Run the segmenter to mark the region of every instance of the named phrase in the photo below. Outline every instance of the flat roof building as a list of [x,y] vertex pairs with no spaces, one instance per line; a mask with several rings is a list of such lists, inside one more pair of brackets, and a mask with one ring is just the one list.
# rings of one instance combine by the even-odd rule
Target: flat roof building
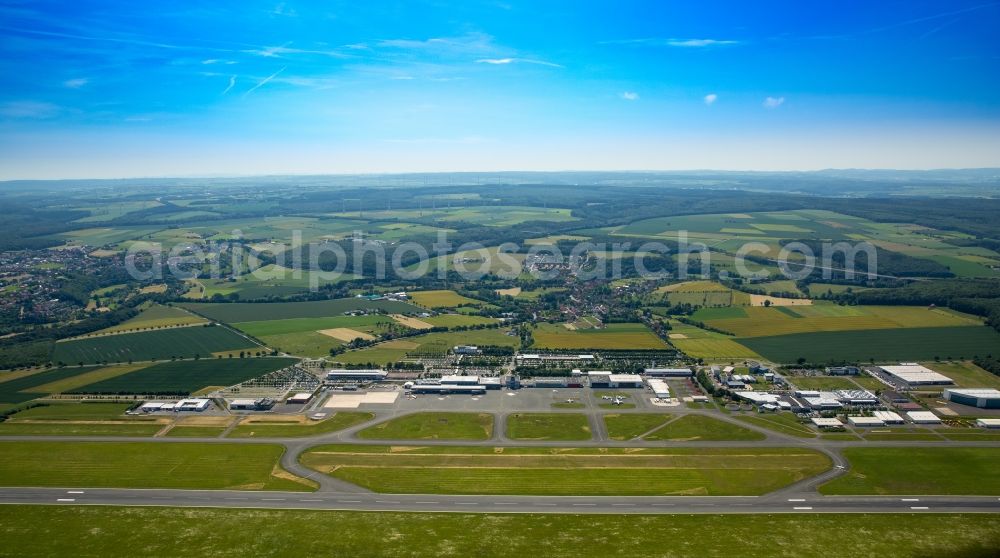
[[326,372],[326,379],[334,381],[374,381],[376,382],[385,380],[388,375],[387,371],[376,369],[359,369],[355,370],[347,369],[331,369]]
[[844,425],[838,419],[834,418],[826,418],[818,417],[816,418],[812,418],[811,420],[816,427],[821,428],[832,428],[841,427]]
[[667,382],[661,379],[654,378],[650,378],[645,381],[656,397],[662,399],[670,399],[670,391]]
[[174,407],[174,411],[193,411],[200,412],[208,409],[211,404],[211,400],[202,398],[192,398],[190,399],[184,399],[177,402]]
[[487,387],[479,385],[433,384],[415,384],[410,388],[412,393],[456,394],[462,393],[471,394],[478,394],[485,393]]
[[988,428],[992,429],[996,428],[1000,428],[1000,419],[994,418],[981,418],[976,420],[976,426],[983,428]]
[[886,424],[902,424],[906,421],[898,414],[894,412],[890,411],[874,411],[873,415],[881,420]]
[[882,420],[876,417],[856,416],[849,416],[848,421],[852,426],[861,427],[878,427],[886,425]]
[[943,393],[945,399],[960,404],[981,408],[1000,408],[1000,391],[993,389],[945,389]]
[[445,384],[468,385],[475,385],[480,383],[479,376],[446,375],[445,375],[440,378],[440,383]]
[[940,424],[942,420],[931,412],[925,411],[911,411],[907,412],[907,416],[914,424]]
[[139,409],[143,412],[154,412],[162,410],[166,403],[157,401],[150,401],[142,404]]
[[642,387],[643,381],[641,376],[636,374],[612,374],[609,378],[611,388],[638,388]]
[[300,393],[297,393],[288,398],[286,401],[287,404],[305,404],[309,402],[312,398],[313,394],[309,392],[304,392]]
[[950,378],[918,364],[909,363],[898,365],[881,367],[882,371],[894,379],[910,386],[925,385],[949,385],[954,383]]
[[647,368],[643,370],[643,375],[651,377],[689,377],[693,375],[693,373],[690,368]]

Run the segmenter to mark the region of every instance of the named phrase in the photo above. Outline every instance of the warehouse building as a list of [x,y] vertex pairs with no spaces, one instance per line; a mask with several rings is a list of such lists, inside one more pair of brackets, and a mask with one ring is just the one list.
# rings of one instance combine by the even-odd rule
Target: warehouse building
[[246,398],[244,399],[234,399],[229,402],[229,406],[230,410],[259,410],[268,408],[274,405],[274,401],[268,398],[252,399]]
[[[161,411],[167,403],[158,401],[150,401],[144,403],[140,406],[139,410],[146,413]],[[170,411],[174,408],[171,406]]]
[[838,419],[834,418],[827,418],[818,417],[810,419],[815,426],[821,429],[830,428],[838,428],[843,427],[843,423],[841,423]]
[[880,419],[876,417],[858,416],[849,416],[848,421],[852,427],[878,427],[885,426],[885,423]]
[[904,364],[893,366],[882,366],[881,370],[888,375],[894,380],[905,385],[911,386],[938,385],[950,385],[954,383],[950,378],[939,373],[933,371],[921,365],[913,363],[904,363]]
[[904,424],[904,419],[898,414],[894,412],[890,411],[874,411],[873,415],[881,420],[886,424]]
[[567,388],[568,378],[564,377],[535,377],[531,379],[531,385],[537,388]]
[[994,429],[1000,428],[1000,419],[992,418],[982,418],[976,420],[976,426],[983,428],[987,428]]
[[440,383],[444,384],[467,385],[477,385],[481,382],[479,376],[446,375],[445,375],[440,378]]
[[415,384],[410,389],[412,393],[419,394],[425,394],[427,393],[444,395],[449,394],[483,394],[486,390],[485,386],[477,385],[432,384]]
[[945,399],[959,404],[982,408],[993,409],[1000,408],[1000,391],[993,389],[945,389],[943,394]]
[[941,419],[932,413],[927,411],[911,411],[907,413],[907,417],[915,424],[941,424]]
[[190,399],[184,399],[177,402],[174,407],[174,410],[180,412],[192,411],[197,412],[201,412],[208,409],[211,404],[211,400],[202,398],[192,398]]
[[385,380],[388,375],[387,371],[374,369],[360,369],[356,370],[344,369],[334,369],[326,371],[326,379],[330,381],[365,381],[380,382]]
[[312,398],[313,394],[309,392],[301,392],[293,395],[286,399],[286,404],[298,404],[303,405],[309,402]]
[[655,397],[665,400],[670,400],[670,391],[667,382],[661,379],[655,378],[650,378],[646,380],[647,384],[653,392]]
[[486,390],[500,390],[502,385],[502,379],[499,377],[479,377],[479,385],[483,386]]
[[610,374],[609,379],[611,388],[641,388],[643,384],[642,376],[634,374]]
[[690,368],[645,368],[642,374],[649,377],[691,377],[693,373]]
[[591,388],[610,388],[610,378],[612,374],[610,371],[591,371],[587,373],[589,383]]

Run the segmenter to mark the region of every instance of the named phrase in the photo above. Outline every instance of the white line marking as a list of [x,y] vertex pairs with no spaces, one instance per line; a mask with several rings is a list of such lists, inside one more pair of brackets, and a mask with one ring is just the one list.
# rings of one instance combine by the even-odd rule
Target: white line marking
[[574,504],[571,505],[575,506],[596,506],[596,504],[592,503],[578,503]]
[[285,501],[285,499],[283,498],[263,498],[260,500],[265,501]]
[[75,499],[69,498],[60,498],[55,501],[59,502],[75,502]]
[[919,499],[917,498],[904,498],[900,500],[904,502],[919,502]]
[[377,500],[374,502],[378,503],[389,504],[398,504],[401,502],[397,501],[391,501]]
[[557,506],[557,504],[553,503],[536,503],[533,505],[540,506]]
[[617,503],[615,503],[611,505],[614,506],[635,506],[635,504]]
[[357,500],[338,500],[338,502],[343,503],[361,503],[361,501]]
[[324,500],[320,499],[301,499],[298,501],[303,502],[320,502]]
[[434,501],[419,501],[414,503],[418,504],[437,504],[440,502]]
[[806,499],[798,498],[796,499],[788,499],[788,502],[804,502],[805,500]]
[[242,497],[227,497],[224,499],[229,500],[247,500],[250,498]]
[[479,503],[477,502],[456,502],[457,505],[479,505]]
[[496,502],[493,504],[498,505],[517,505],[517,503],[513,502]]
[[652,506],[661,507],[672,507],[676,505],[674,504],[666,504],[659,503],[655,504],[652,504]]
[[814,508],[806,506],[801,506],[803,507],[793,507],[793,510],[811,510]]
[[74,490],[76,491],[72,490],[71,491],[67,491],[67,494],[84,494],[84,491]]
[[930,509],[926,506],[911,506],[910,509],[913,510],[927,510]]

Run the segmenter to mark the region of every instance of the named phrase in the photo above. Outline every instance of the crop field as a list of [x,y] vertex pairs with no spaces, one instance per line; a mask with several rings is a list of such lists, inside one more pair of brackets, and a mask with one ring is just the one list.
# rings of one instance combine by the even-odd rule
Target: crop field
[[370,310],[381,310],[387,313],[413,314],[423,312],[420,308],[403,302],[384,300],[373,301],[362,298],[346,298],[329,300],[304,302],[264,303],[186,303],[178,305],[214,320],[229,323],[250,322],[268,320],[280,320],[298,318],[319,318],[341,316],[346,312]]
[[955,362],[924,362],[924,366],[941,373],[949,377],[955,382],[956,386],[968,388],[991,388],[1000,389],[1000,376],[995,375],[977,366],[971,362],[965,361],[957,361]]
[[[800,558],[802,540],[808,540],[810,552],[825,556],[889,556],[914,558],[924,556],[987,558],[1000,544],[1000,524],[989,514],[784,514],[754,516],[753,521],[733,521],[732,515],[637,515],[429,513],[361,512],[193,508],[182,511],[161,507],[52,506],[0,505],[0,538],[10,541],[30,541],[31,551],[39,555],[102,558],[128,555],[129,549],[141,548],[149,555],[164,556],[176,553],[177,548],[195,548],[210,556],[237,556],[251,554],[258,548],[290,550],[288,541],[308,541],[307,552],[327,556],[431,556],[443,558],[534,556],[550,558],[638,558],[676,556],[664,550],[665,539],[689,556],[717,557],[730,555],[734,547],[745,558]],[[337,536],[329,536],[330,525],[337,525]],[[848,535],[863,532],[865,537]]]
[[372,413],[366,412],[337,412],[332,417],[319,421],[309,421],[304,423],[294,422],[283,423],[276,421],[256,421],[252,419],[245,419],[230,432],[226,437],[235,438],[307,437],[339,431],[371,420],[376,416]]
[[560,324],[540,323],[533,332],[534,346],[539,348],[554,349],[661,349],[667,347],[666,343],[659,338],[644,325],[640,323],[611,323],[600,329],[570,330]]
[[228,359],[210,359],[191,361],[164,362],[78,388],[74,393],[137,394],[172,394],[187,395],[208,386],[229,386],[295,364],[296,358],[266,358]]
[[[427,207],[417,210],[412,209],[367,211],[363,214],[364,218],[372,220],[387,220],[391,219],[408,220],[430,220],[444,224],[462,222],[481,225],[502,227],[520,224],[529,221],[566,222],[578,220],[570,214],[570,209],[518,206],[464,206],[462,207]],[[335,213],[334,216],[345,217],[357,216],[357,212]],[[447,202],[437,202],[441,205]]]
[[629,414],[604,414],[603,418],[610,440],[629,440],[656,429],[672,419],[672,415],[666,414],[644,413],[633,413]]
[[24,375],[0,382],[0,403],[19,403],[38,398],[51,393],[62,391],[61,389],[51,390],[50,386],[54,385],[61,386],[74,381],[78,378],[96,373],[98,370],[92,367],[74,368],[55,369]]
[[269,347],[293,354],[308,357],[319,357],[328,355],[331,348],[343,345],[343,340],[322,333],[322,331],[343,328],[352,329],[364,334],[376,335],[396,322],[389,317],[382,315],[364,315],[362,316],[335,316],[319,318],[299,318],[257,321],[236,323],[231,325],[265,342]]
[[138,315],[118,325],[98,331],[95,335],[118,332],[143,330],[174,326],[204,323],[205,319],[199,316],[194,315],[180,308],[158,305],[154,305],[145,309]]
[[758,432],[751,430],[717,419],[701,415],[686,415],[673,421],[645,436],[644,440],[697,441],[747,441],[762,440],[766,437]]
[[929,309],[925,307],[899,306],[842,306],[830,304],[822,304],[810,306],[780,307],[755,307],[743,308],[745,316],[733,317],[713,315],[711,309],[700,310],[693,315],[694,319],[705,322],[710,326],[733,333],[739,337],[759,337],[823,331],[844,331],[905,328],[966,327],[981,325],[980,319],[944,309]]
[[493,324],[497,323],[496,319],[487,317],[458,314],[442,314],[426,318],[421,318],[421,320],[435,327],[450,327],[448,328]]
[[758,359],[759,355],[752,350],[736,341],[732,337],[702,329],[678,322],[671,322],[672,328],[669,335],[671,344],[689,356],[695,358],[700,358],[711,361],[720,360]]
[[92,402],[53,402],[21,411],[10,417],[16,420],[58,420],[81,421],[94,421],[124,419],[124,413],[132,405],[128,403]]
[[976,355],[1000,354],[1000,334],[988,327],[938,327],[934,328],[910,328],[810,333],[741,339],[741,343],[773,362],[791,363],[800,358],[817,363],[849,361],[854,362],[874,360],[878,362],[933,360],[937,357],[944,359],[970,358]]
[[196,300],[209,298],[217,294],[225,296],[235,294],[242,299],[253,299],[269,297],[280,297],[308,291],[313,285],[320,286],[355,279],[359,276],[347,273],[342,273],[334,275],[315,271],[300,271],[301,276],[296,277],[291,270],[272,265],[261,267],[253,273],[238,276],[233,282],[227,279],[202,279],[190,281],[192,287],[185,295],[186,299]]
[[493,435],[493,416],[489,414],[477,413],[420,412],[392,419],[359,431],[356,436],[363,439],[392,440],[486,440]]
[[967,495],[1000,495],[1000,471],[996,466],[1000,457],[1000,448],[845,448],[844,454],[852,465],[848,473],[820,486],[820,492],[827,495],[858,494],[942,495],[946,494]]
[[573,413],[518,413],[507,416],[506,429],[506,436],[511,439],[518,440],[574,441],[591,439],[592,435],[591,429],[586,415]]
[[272,490],[306,491],[312,488],[310,483],[282,470],[277,464],[285,448],[275,445],[253,444],[117,442],[51,442],[18,441],[0,443],[5,460],[0,461],[0,484],[7,486],[30,486],[83,487]]
[[429,308],[451,308],[466,304],[476,304],[481,302],[464,296],[463,296],[451,290],[433,290],[431,291],[412,291],[408,293],[411,299],[415,304]]
[[615,234],[659,237],[676,235],[676,231],[686,231],[691,238],[710,239],[740,238],[745,239],[834,239],[843,238],[847,229],[854,230],[863,230],[868,221],[858,218],[827,211],[811,210],[790,211],[738,214],[712,214],[662,217],[636,221],[617,230]]
[[335,357],[337,362],[360,364],[370,363],[380,365],[400,360],[410,353],[435,354],[442,355],[455,346],[460,344],[489,345],[512,347],[518,346],[520,339],[505,334],[501,329],[483,329],[463,331],[432,333],[383,342],[373,346],[340,354]]
[[68,364],[109,362],[120,363],[135,361],[160,360],[175,357],[181,358],[206,357],[218,352],[259,348],[253,342],[222,326],[193,326],[188,327],[120,334],[59,342],[54,345],[52,360]]
[[378,492],[432,494],[604,495],[754,495],[763,494],[824,471],[831,467],[828,457],[811,450],[795,448],[702,448],[694,449],[642,448],[528,448],[535,451],[521,451],[517,448],[475,448],[486,451],[466,452],[467,448],[394,448],[388,452],[383,448],[367,446],[318,446],[307,451],[301,458],[303,464],[324,473]]
[[[475,250],[460,251],[453,254],[438,256],[425,260],[428,274],[454,270],[472,275],[480,272],[484,274],[488,272],[503,277],[513,278],[518,276],[522,273],[525,254],[506,251],[500,252],[499,247],[493,246]],[[421,268],[422,263],[408,265],[406,271],[415,272]]]

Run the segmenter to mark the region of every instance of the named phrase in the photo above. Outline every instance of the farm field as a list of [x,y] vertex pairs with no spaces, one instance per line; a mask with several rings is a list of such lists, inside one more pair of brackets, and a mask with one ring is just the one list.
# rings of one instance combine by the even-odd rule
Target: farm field
[[451,290],[434,290],[430,291],[412,291],[408,293],[412,301],[418,305],[433,309],[440,308],[452,308],[466,304],[475,304],[480,303],[480,301],[463,296]]
[[610,440],[629,440],[646,433],[664,424],[673,418],[672,415],[666,414],[644,413],[633,413],[629,414],[606,414],[602,415]]
[[441,314],[427,318],[420,318],[420,320],[436,327],[448,327],[448,328],[495,324],[498,323],[496,319],[487,317],[471,315],[457,314]]
[[791,363],[802,357],[813,363],[838,362],[856,362],[873,360],[880,362],[932,360],[936,357],[946,359],[988,354],[1000,354],[1000,334],[987,327],[939,327],[935,328],[910,328],[810,333],[741,339],[741,343],[773,362]]
[[[498,246],[493,246],[475,250],[460,251],[453,254],[438,256],[425,260],[428,274],[437,273],[442,270],[449,271],[453,270],[473,276],[479,273],[492,273],[499,276],[511,278],[519,276],[523,271],[523,264],[526,254],[507,251],[501,252]],[[421,270],[422,262],[405,267],[410,273]]]
[[577,495],[750,495],[763,494],[830,468],[830,459],[817,452],[800,448],[711,449],[626,448],[529,448],[537,451],[521,451],[517,448],[475,448],[482,451],[467,452],[465,448],[396,448],[387,453],[385,448],[365,446],[318,446],[307,451],[301,458],[303,464],[319,471],[378,492],[397,493],[458,494]]
[[493,435],[493,415],[481,413],[421,412],[395,418],[359,431],[356,436],[363,439],[406,440],[486,440]]
[[600,329],[570,330],[560,324],[540,323],[533,332],[534,346],[539,348],[552,349],[659,349],[666,348],[667,344],[660,339],[644,325],[640,323],[611,323]]
[[362,298],[346,298],[329,300],[304,302],[254,303],[186,303],[179,305],[216,321],[231,323],[261,321],[263,317],[269,320],[278,320],[298,318],[320,318],[340,316],[346,312],[379,310],[389,313],[411,314],[423,312],[421,308],[402,302],[385,300],[373,301]]
[[670,321],[671,329],[669,333],[670,344],[691,357],[704,359],[710,361],[719,360],[760,359],[760,356],[750,349],[736,341],[732,337],[675,321]]
[[[930,494],[937,495],[951,494],[968,495],[1000,495],[1000,471],[995,467],[1000,457],[1000,448],[845,448],[844,454],[851,463],[851,469],[847,474],[820,486],[820,492],[827,495],[844,494],[889,494],[912,495]],[[907,474],[899,474],[902,469]]]
[[67,368],[47,370],[19,376],[5,381],[0,382],[0,403],[20,403],[32,400],[54,392],[48,390],[47,386],[57,383],[68,382],[83,375],[92,373],[97,370],[91,366],[82,368]]
[[[309,552],[329,556],[434,556],[444,558],[530,556],[557,558],[641,558],[663,555],[663,540],[669,540],[692,556],[725,556],[737,547],[745,558],[799,558],[799,541],[808,540],[810,551],[825,556],[960,556],[986,558],[1000,543],[1000,526],[989,514],[779,514],[755,517],[752,522],[733,521],[730,515],[589,515],[412,513],[279,510],[178,509],[158,507],[70,507],[9,505],[0,507],[0,539],[30,542],[32,551],[44,556],[113,557],[128,555],[128,548],[141,548],[150,555],[171,555],[178,547],[198,549],[208,555],[245,555],[257,548],[286,549],[289,541],[310,541]],[[338,537],[329,536],[330,525],[337,525]],[[863,538],[844,534],[866,532]],[[628,537],[629,545],[622,546],[621,538]],[[593,537],[596,531],[610,536]],[[255,533],[251,542],[246,533]]]
[[60,402],[52,401],[43,405],[20,411],[9,418],[16,420],[52,420],[85,421],[126,420],[124,413],[132,405],[128,403],[82,402]]
[[241,300],[271,297],[280,297],[308,291],[313,285],[320,286],[356,279],[356,275],[344,273],[334,275],[326,273],[305,270],[299,271],[300,277],[295,277],[293,270],[271,264],[256,269],[250,273],[238,276],[234,280],[224,279],[202,279],[190,281],[191,289],[185,294],[185,298],[193,300],[207,299],[217,294],[225,296],[236,294]]
[[507,416],[506,429],[506,437],[513,440],[577,441],[591,439],[592,435],[591,429],[586,415],[573,413],[515,413]]
[[197,324],[207,322],[204,318],[192,314],[180,308],[160,305],[154,305],[145,309],[138,315],[115,326],[97,331],[90,335],[96,335],[129,331],[135,331],[185,325]]
[[485,346],[491,345],[509,347],[519,346],[519,338],[506,335],[500,328],[464,331],[432,333],[388,341],[372,346],[339,354],[335,358],[337,362],[359,364],[372,363],[379,366],[405,358],[408,353],[436,354],[442,355],[457,345],[466,344]]
[[[515,225],[530,221],[567,222],[578,220],[570,214],[570,209],[519,206],[471,206],[467,207],[442,207],[417,209],[364,211],[364,218],[372,220],[407,219],[433,220],[438,223],[462,222],[481,225],[501,227]],[[337,217],[358,217],[356,212],[334,213]],[[442,204],[447,202],[437,202]]]
[[182,444],[140,442],[17,442],[0,442],[5,459],[0,462],[0,484],[7,486],[69,486],[135,488],[223,489],[308,491],[312,489],[312,484],[280,469],[278,462],[284,450],[281,446],[257,444],[186,443]]
[[391,327],[398,327],[390,317],[382,315],[363,315],[361,316],[337,316],[318,318],[298,318],[244,322],[236,323],[232,325],[262,341],[275,350],[306,357],[320,357],[329,355],[330,348],[341,346],[344,340],[328,334],[330,330],[349,329],[359,333],[355,336],[375,335]]
[[58,380],[32,388],[44,393],[61,393],[70,392],[80,387],[115,377],[144,368],[150,365],[148,362],[143,364],[119,365],[97,368],[76,369],[84,371],[65,379]]
[[96,393],[117,394],[122,393],[141,394],[188,395],[208,386],[229,386],[294,364],[297,359],[268,357],[266,358],[228,359],[209,359],[194,361],[165,362],[78,388],[75,393]]
[[643,438],[647,440],[698,441],[745,441],[762,440],[766,437],[761,433],[706,416],[700,415],[685,415],[680,418],[670,422],[663,427],[656,430]]
[[922,365],[941,373],[952,379],[958,387],[969,388],[991,388],[1000,389],[1000,377],[989,372],[968,361],[958,361],[954,362],[926,362]]
[[68,364],[113,362],[120,363],[135,361],[160,360],[173,357],[188,358],[197,356],[206,357],[218,352],[260,348],[252,342],[225,327],[217,326],[198,326],[120,334],[59,342],[54,345],[52,360]]
[[372,420],[376,416],[372,413],[366,412],[342,412],[335,413],[332,417],[319,421],[310,420],[304,423],[255,420],[251,418],[242,420],[226,437],[234,438],[305,437],[334,432]]

